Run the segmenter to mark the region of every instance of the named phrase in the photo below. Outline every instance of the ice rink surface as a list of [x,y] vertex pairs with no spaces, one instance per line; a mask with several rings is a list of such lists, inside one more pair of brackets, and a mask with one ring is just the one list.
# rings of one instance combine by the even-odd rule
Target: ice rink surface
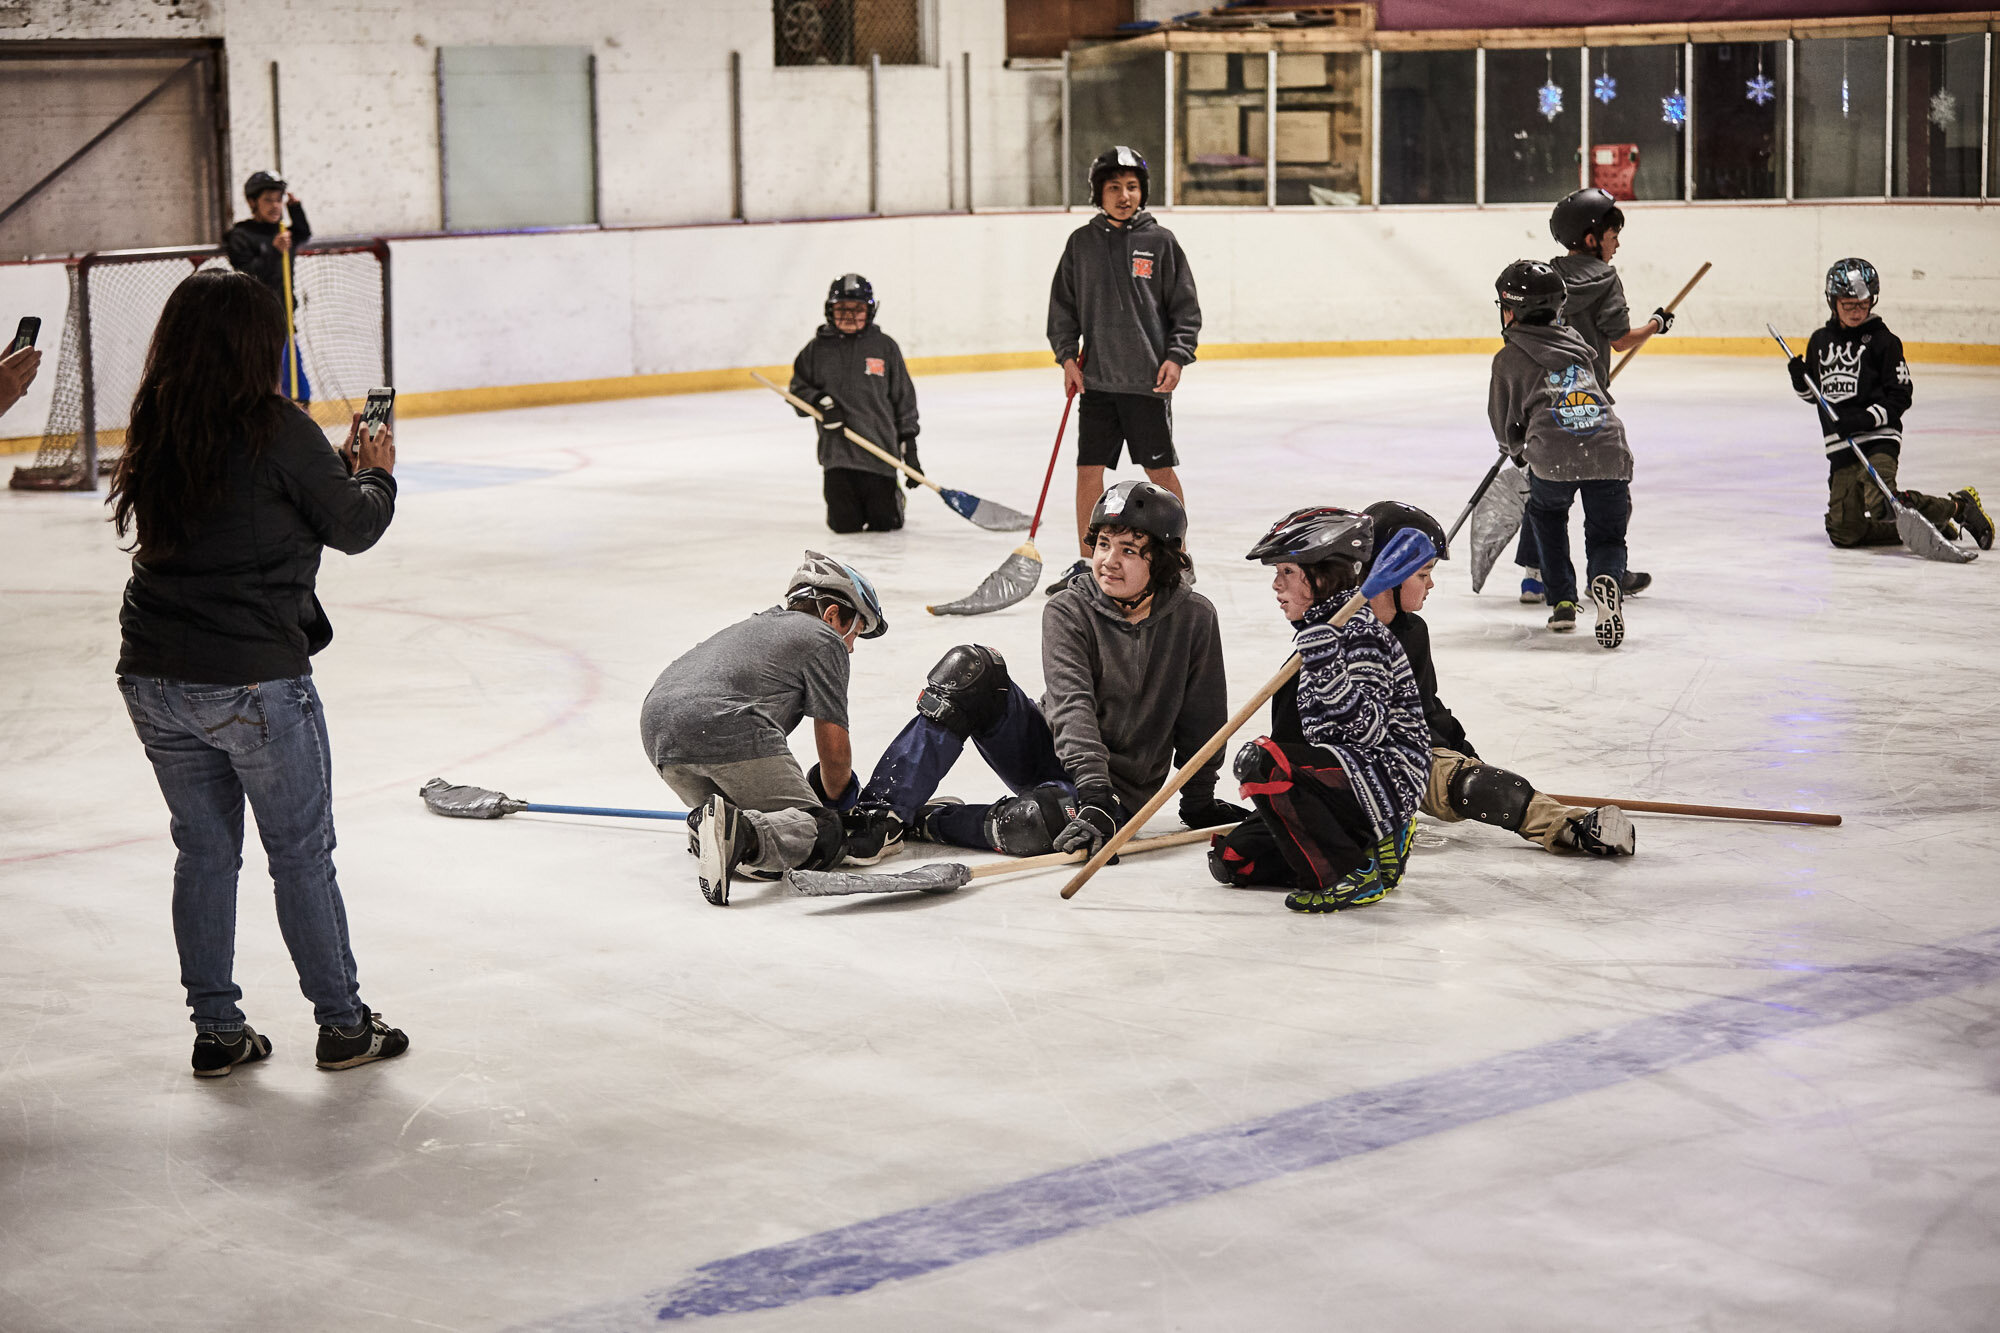
[[[124,561],[94,497],[6,494],[0,536],[0,1329],[238,1330],[846,1329],[1993,1329],[2000,1294],[2000,945],[1996,554],[1959,568],[1824,541],[1825,462],[1777,361],[1641,357],[1616,385],[1638,461],[1632,564],[1656,575],[1618,652],[1546,632],[1502,569],[1476,598],[1460,552],[1428,608],[1442,689],[1483,755],[1554,791],[1838,811],[1840,829],[1638,817],[1639,856],[1613,864],[1551,855],[1485,825],[1428,825],[1404,885],[1378,906],[1329,918],[1288,914],[1279,894],[1218,887],[1195,847],[1126,860],[1064,904],[1057,872],[981,881],[950,897],[813,900],[742,884],[727,911],[702,901],[679,826],[531,815],[473,824],[429,815],[416,788],[435,775],[545,802],[672,806],[638,745],[638,704],[660,668],[702,637],[775,601],[806,546],[848,558],[878,582],[892,628],[854,656],[855,755],[864,770],[909,714],[927,667],[955,641],[990,643],[1038,691],[1040,599],[980,620],[932,619],[922,607],[968,593],[1019,538],[977,530],[919,491],[902,534],[836,537],[825,530],[809,429],[764,390],[407,421],[398,519],[374,552],[328,557],[319,587],[338,635],[314,665],[334,733],[340,867],[366,999],[412,1037],[406,1058],[339,1074],[312,1067],[313,1022],[277,933],[260,848],[247,849],[236,964],[249,1018],[276,1043],[271,1061],[196,1082],[170,930],[166,812],[112,682]],[[1481,357],[1198,363],[1175,403],[1201,591],[1220,609],[1235,701],[1282,663],[1289,636],[1247,546],[1295,505],[1408,499],[1449,522],[1492,457]],[[1031,509],[1061,404],[1053,370],[920,379],[924,461],[944,483]],[[1902,484],[1940,494],[1972,481],[2000,500],[1995,371],[1919,366]],[[1041,550],[1067,558],[1071,475],[1064,457]],[[1001,789],[970,757],[945,790],[973,799]]]

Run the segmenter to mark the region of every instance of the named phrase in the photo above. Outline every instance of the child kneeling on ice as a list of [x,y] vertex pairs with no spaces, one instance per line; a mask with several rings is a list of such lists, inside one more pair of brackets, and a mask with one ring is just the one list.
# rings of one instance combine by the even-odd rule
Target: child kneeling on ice
[[1430,541],[1412,533],[1408,545],[1386,552],[1365,585],[1361,576],[1374,551],[1372,519],[1331,506],[1298,510],[1278,522],[1246,557],[1276,567],[1272,586],[1282,612],[1295,628],[1299,657],[1297,711],[1304,743],[1262,737],[1241,747],[1233,770],[1257,813],[1213,842],[1208,862],[1214,877],[1225,884],[1293,887],[1285,906],[1296,911],[1322,913],[1363,906],[1383,898],[1401,878],[1430,767],[1430,738],[1417,683],[1401,644],[1366,604],[1341,625],[1334,619],[1358,587],[1370,596],[1387,590],[1436,562]]

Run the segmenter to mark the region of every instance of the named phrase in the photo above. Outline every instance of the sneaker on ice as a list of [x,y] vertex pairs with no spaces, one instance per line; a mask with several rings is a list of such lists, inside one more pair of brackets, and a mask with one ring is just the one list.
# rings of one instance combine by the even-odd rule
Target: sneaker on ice
[[1540,571],[1536,569],[1526,569],[1521,583],[1519,600],[1524,604],[1539,604],[1545,600],[1545,588],[1540,579]]
[[271,1054],[271,1042],[247,1024],[234,1034],[205,1031],[198,1033],[194,1042],[191,1060],[193,1075],[199,1078],[227,1077],[236,1064],[260,1062]]
[[1977,488],[1969,486],[1958,491],[1952,492],[1950,497],[1956,505],[1955,520],[1971,536],[1980,549],[1989,550],[1993,547],[1995,524],[1984,509]]
[[401,1030],[389,1027],[381,1015],[364,1009],[362,1021],[354,1026],[324,1025],[320,1026],[315,1059],[319,1068],[330,1070],[344,1069],[379,1060],[393,1058],[406,1052],[409,1046],[408,1038]]
[[1576,626],[1576,604],[1571,601],[1560,601],[1554,605],[1546,626],[1553,632],[1562,633],[1573,632]]
[[900,816],[887,804],[857,805],[842,816],[845,832],[844,855],[847,861],[862,865],[876,864],[899,850],[905,835],[905,826]]
[[1079,558],[1076,562],[1045,588],[1045,595],[1053,595],[1065,589],[1075,576],[1088,571],[1090,566],[1088,560]]
[[1633,571],[1628,571],[1619,576],[1620,589],[1627,598],[1647,589],[1653,581],[1650,573]]
[[961,798],[946,796],[933,796],[924,806],[915,825],[908,830],[908,838],[915,841],[938,842],[945,841],[936,834],[935,819],[942,810],[965,804]]
[[1625,633],[1622,611],[1623,594],[1617,579],[1609,574],[1595,576],[1591,583],[1590,592],[1597,614],[1594,632],[1597,641],[1604,649],[1615,649],[1622,644]]
[[743,851],[738,844],[743,831],[738,811],[719,794],[710,798],[704,808],[697,832],[698,882],[703,894],[712,905],[722,906],[728,905],[730,876],[743,858]]

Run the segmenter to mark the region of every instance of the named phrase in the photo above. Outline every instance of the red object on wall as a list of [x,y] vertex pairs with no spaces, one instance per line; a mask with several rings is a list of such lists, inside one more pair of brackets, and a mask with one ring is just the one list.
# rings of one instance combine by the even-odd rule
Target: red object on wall
[[1633,182],[1638,163],[1638,148],[1635,143],[1594,144],[1591,151],[1591,184],[1606,191],[1616,200],[1625,201],[1634,199]]

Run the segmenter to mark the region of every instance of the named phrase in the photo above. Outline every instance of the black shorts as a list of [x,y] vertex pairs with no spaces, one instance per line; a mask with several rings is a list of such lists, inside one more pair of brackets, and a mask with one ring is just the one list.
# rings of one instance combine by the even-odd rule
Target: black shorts
[[1152,394],[1129,394],[1087,390],[1082,394],[1079,409],[1078,466],[1114,467],[1118,464],[1121,445],[1128,445],[1132,462],[1146,469],[1165,469],[1178,465],[1172,438],[1171,398]]

